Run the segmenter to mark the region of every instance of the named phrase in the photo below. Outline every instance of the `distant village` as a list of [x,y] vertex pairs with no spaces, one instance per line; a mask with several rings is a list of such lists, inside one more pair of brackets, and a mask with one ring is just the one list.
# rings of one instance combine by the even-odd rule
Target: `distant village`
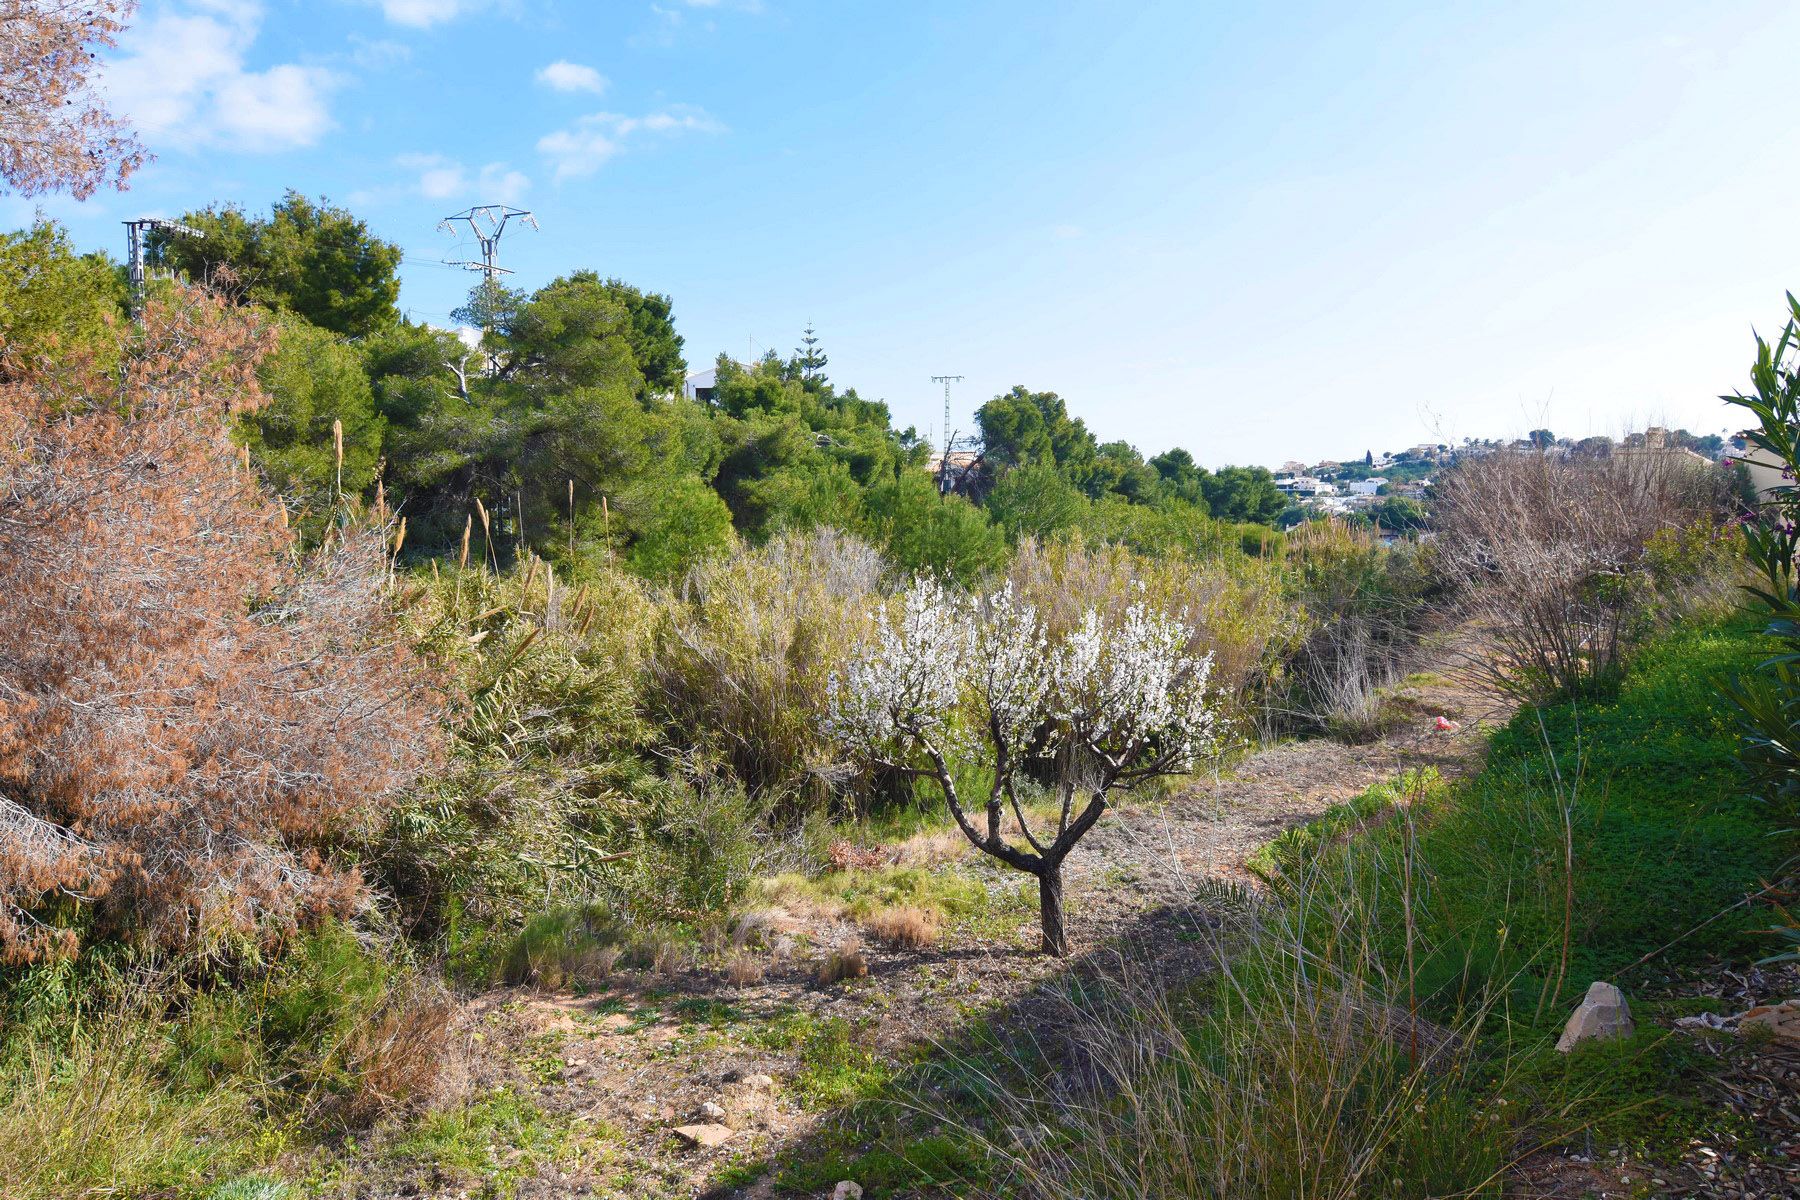
[[1653,427],[1617,440],[1604,436],[1577,439],[1559,438],[1547,430],[1534,430],[1528,437],[1511,440],[1466,438],[1459,444],[1423,443],[1398,452],[1365,452],[1362,458],[1343,461],[1325,460],[1310,464],[1289,460],[1275,470],[1275,485],[1303,516],[1364,516],[1383,526],[1403,525],[1412,511],[1421,517],[1434,476],[1462,459],[1500,453],[1549,452],[1575,457],[1600,458],[1622,453],[1681,454],[1702,461],[1717,461],[1732,451],[1734,443],[1717,434],[1695,435],[1684,429]]

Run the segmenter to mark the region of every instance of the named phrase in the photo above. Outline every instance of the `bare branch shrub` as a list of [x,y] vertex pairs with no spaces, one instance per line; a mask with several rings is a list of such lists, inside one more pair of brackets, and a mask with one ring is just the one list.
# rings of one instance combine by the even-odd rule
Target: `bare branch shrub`
[[1461,590],[1467,609],[1491,631],[1499,653],[1470,667],[1511,693],[1534,701],[1606,686],[1615,678],[1631,646],[1669,610],[1681,608],[1719,572],[1717,555],[1657,555],[1685,531],[1698,531],[1701,546],[1718,542],[1725,511],[1726,477],[1710,464],[1682,452],[1652,447],[1582,459],[1545,452],[1500,452],[1465,461],[1443,476],[1437,486],[1440,562]]
[[253,369],[270,336],[257,317],[200,295],[151,304],[115,372],[74,367],[0,387],[0,630],[0,821],[11,836],[0,842],[0,959],[16,963],[73,946],[73,936],[38,913],[48,899],[78,906],[94,900],[106,929],[170,947],[222,931],[289,927],[309,916],[353,908],[363,893],[356,871],[331,867],[320,853],[339,831],[371,822],[434,754],[436,725],[430,682],[398,632],[383,596],[388,564],[381,530],[348,531],[322,552],[299,558],[282,507],[262,490],[227,434],[228,417],[262,403]]
[[108,109],[105,96],[96,85],[99,66],[98,50],[113,48],[137,4],[129,0],[0,0],[0,180],[27,197],[65,189],[80,199],[105,186],[123,189],[129,176],[149,157],[124,120]]

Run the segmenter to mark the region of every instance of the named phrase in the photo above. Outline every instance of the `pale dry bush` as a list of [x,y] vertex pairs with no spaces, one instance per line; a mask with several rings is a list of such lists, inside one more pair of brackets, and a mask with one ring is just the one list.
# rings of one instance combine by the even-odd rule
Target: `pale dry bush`
[[878,910],[862,923],[867,932],[878,941],[891,947],[903,949],[923,949],[935,945],[940,933],[936,915],[928,910],[913,906],[900,906]]
[[830,674],[858,645],[882,599],[884,561],[875,549],[834,529],[822,528],[804,533],[783,533],[761,548],[746,548],[694,568],[666,606],[649,674],[666,722],[725,757],[739,779],[755,790],[796,794],[809,804],[822,803],[845,779],[841,757],[823,731]]
[[0,960],[18,963],[74,944],[34,912],[46,895],[97,903],[106,928],[169,947],[226,930],[281,930],[316,914],[354,909],[364,893],[357,872],[329,866],[321,852],[337,834],[373,823],[437,752],[435,691],[384,602],[389,569],[382,530],[346,531],[317,553],[300,557],[282,509],[244,465],[228,434],[228,419],[263,402],[253,370],[269,334],[256,316],[199,294],[149,304],[115,371],[84,370],[81,363],[0,387],[0,627],[11,635],[0,641]]
[[1299,604],[1302,633],[1286,656],[1282,672],[1272,674],[1266,694],[1274,728],[1322,729],[1349,741],[1367,740],[1382,733],[1382,691],[1397,681],[1427,610],[1427,594],[1435,586],[1424,547],[1406,541],[1384,548],[1373,530],[1333,518],[1304,523],[1287,536],[1283,561],[1291,593]]
[[1551,452],[1497,453],[1464,461],[1437,483],[1438,556],[1443,568],[1459,585],[1468,610],[1491,632],[1499,653],[1470,664],[1486,680],[1528,700],[1578,693],[1614,680],[1631,646],[1653,627],[1658,616],[1682,609],[1689,590],[1708,591],[1712,560],[1698,560],[1689,568],[1661,569],[1648,549],[1659,536],[1720,522],[1726,510],[1726,476],[1711,464],[1673,450],[1643,449],[1600,457],[1568,457]]
[[743,987],[752,985],[762,982],[765,976],[765,968],[762,962],[751,953],[744,951],[737,951],[727,961],[725,967],[725,975],[727,982],[734,986]]
[[1089,609],[1097,610],[1105,623],[1115,623],[1136,603],[1180,621],[1191,631],[1188,654],[1213,654],[1211,682],[1218,695],[1241,702],[1299,634],[1298,613],[1284,595],[1281,575],[1274,563],[1231,552],[1199,561],[1176,555],[1148,556],[1118,545],[1089,545],[1069,539],[1042,543],[1029,540],[1021,544],[1007,576],[1018,596],[1042,615],[1051,637],[1061,637],[1077,627]]
[[868,975],[868,966],[859,938],[851,936],[845,938],[836,946],[830,950],[816,966],[813,973],[814,980],[822,988],[845,980],[863,978]]
[[458,1061],[452,1050],[452,1023],[456,1004],[441,980],[421,974],[402,978],[377,1007],[350,1034],[341,1050],[344,1072],[351,1086],[330,1098],[337,1118],[350,1126],[364,1126],[380,1116],[425,1109],[443,1098],[451,1086]]

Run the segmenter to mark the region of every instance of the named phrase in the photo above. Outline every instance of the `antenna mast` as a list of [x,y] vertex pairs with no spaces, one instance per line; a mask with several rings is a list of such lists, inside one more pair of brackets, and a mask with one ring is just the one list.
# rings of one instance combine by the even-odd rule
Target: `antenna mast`
[[951,433],[951,383],[960,382],[966,377],[959,375],[946,375],[932,375],[932,382],[941,382],[944,386],[944,414],[943,435],[946,443],[942,449],[939,484],[941,494],[947,494],[950,489],[950,455],[953,448],[954,437]]
[[145,234],[152,230],[161,230],[202,239],[205,235],[203,231],[174,220],[159,218],[141,218],[122,222],[128,231],[128,267],[133,312],[140,310],[146,296],[147,272],[145,260]]

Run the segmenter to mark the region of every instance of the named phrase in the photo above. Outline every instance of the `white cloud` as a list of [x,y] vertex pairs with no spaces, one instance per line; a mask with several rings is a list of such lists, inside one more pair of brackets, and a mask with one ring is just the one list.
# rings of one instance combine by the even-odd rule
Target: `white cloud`
[[471,0],[379,0],[379,4],[385,17],[392,23],[415,28],[427,28],[433,25],[452,20],[472,8]]
[[536,75],[537,81],[560,92],[573,92],[584,91],[598,94],[603,92],[609,83],[595,68],[560,59],[539,70]]
[[487,163],[474,172],[460,162],[435,154],[410,154],[396,159],[397,165],[418,172],[415,190],[427,199],[473,203],[518,203],[530,188],[529,177],[503,162]]
[[324,68],[288,63],[255,72],[246,68],[245,57],[260,31],[261,5],[247,0],[192,0],[184,7],[163,8],[122,35],[119,57],[105,64],[100,84],[117,108],[128,115],[152,146],[222,146],[245,151],[273,151],[314,144],[333,125],[326,99],[339,80]]
[[544,135],[537,144],[538,151],[552,162],[556,180],[590,175],[623,150],[628,141],[640,134],[671,135],[687,132],[718,133],[725,127],[702,109],[689,106],[676,106],[668,109],[638,117],[602,112],[581,117],[569,127]]

